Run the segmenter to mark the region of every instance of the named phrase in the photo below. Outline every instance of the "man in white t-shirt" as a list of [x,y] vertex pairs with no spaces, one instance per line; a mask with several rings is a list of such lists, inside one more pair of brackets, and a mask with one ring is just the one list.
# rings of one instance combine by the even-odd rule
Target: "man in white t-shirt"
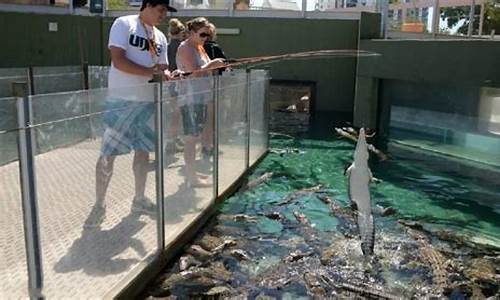
[[154,215],[156,210],[156,205],[144,195],[147,174],[151,167],[149,160],[149,153],[155,150],[155,134],[152,124],[154,109],[151,87],[144,86],[158,73],[167,79],[171,78],[168,68],[167,51],[167,40],[164,34],[155,27],[166,17],[167,11],[177,11],[169,5],[169,0],[144,0],[139,14],[120,17],[115,20],[110,30],[108,46],[111,56],[111,66],[108,77],[109,87],[109,93],[104,116],[105,129],[102,140],[101,154],[96,166],[96,202],[85,223],[84,227],[99,227],[105,218],[105,196],[111,177],[116,156],[134,152],[133,169],[135,181],[135,194],[131,210]]

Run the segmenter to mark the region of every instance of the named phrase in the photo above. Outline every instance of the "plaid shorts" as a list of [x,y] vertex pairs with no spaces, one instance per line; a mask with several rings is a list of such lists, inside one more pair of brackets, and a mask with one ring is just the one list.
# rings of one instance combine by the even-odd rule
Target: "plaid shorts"
[[106,156],[112,156],[130,153],[132,150],[137,151],[154,152],[155,148],[155,132],[152,126],[154,124],[152,118],[154,110],[154,103],[148,102],[138,102],[115,99],[110,99],[105,103],[104,124],[106,125],[102,140],[101,155]]

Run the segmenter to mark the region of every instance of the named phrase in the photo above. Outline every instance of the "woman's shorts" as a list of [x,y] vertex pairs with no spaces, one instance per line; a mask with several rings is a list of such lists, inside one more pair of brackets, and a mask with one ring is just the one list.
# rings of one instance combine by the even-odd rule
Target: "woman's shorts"
[[154,124],[152,118],[154,110],[154,103],[150,102],[141,102],[112,99],[107,101],[105,105],[104,122],[106,126],[102,140],[101,155],[106,156],[112,156],[130,153],[132,150],[137,151],[154,152],[155,148],[155,132],[153,128]]
[[182,117],[183,129],[184,135],[196,136],[200,135],[203,130],[207,115],[207,104],[190,104],[188,105],[184,105],[180,107]]

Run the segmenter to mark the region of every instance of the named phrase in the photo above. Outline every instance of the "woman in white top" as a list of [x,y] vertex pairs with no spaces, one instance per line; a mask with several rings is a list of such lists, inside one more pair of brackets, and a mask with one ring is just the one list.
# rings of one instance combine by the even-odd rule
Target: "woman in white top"
[[[200,187],[211,186],[201,175],[197,173],[194,166],[196,153],[195,154],[196,143],[199,139],[206,121],[207,107],[205,96],[209,94],[208,89],[212,88],[202,80],[191,80],[186,92],[188,93],[180,107],[181,111],[185,137],[185,141],[184,156],[186,164],[186,178],[188,185],[195,187]],[[189,33],[189,37],[179,45],[176,60],[178,69],[183,72],[189,72],[198,71],[189,76],[199,77],[203,77],[211,75],[214,68],[223,67],[225,64],[222,59],[217,59],[211,60],[208,56],[203,47],[206,40],[210,35],[209,30],[209,23],[206,18],[200,17],[189,21],[186,23]],[[207,72],[199,72],[207,68]]]

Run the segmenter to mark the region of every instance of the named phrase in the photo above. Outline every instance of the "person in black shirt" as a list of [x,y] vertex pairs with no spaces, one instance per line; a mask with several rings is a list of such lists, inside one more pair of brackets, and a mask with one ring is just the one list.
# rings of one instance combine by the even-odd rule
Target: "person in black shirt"
[[177,69],[176,59],[177,49],[180,44],[186,37],[186,30],[185,25],[176,18],[172,18],[169,22],[169,40],[167,50],[169,65],[169,71],[173,71]]
[[208,32],[210,35],[204,44],[204,48],[210,59],[214,59],[219,58],[225,59],[227,58],[224,52],[216,42],[216,28],[214,24],[210,23],[209,24],[209,30]]

